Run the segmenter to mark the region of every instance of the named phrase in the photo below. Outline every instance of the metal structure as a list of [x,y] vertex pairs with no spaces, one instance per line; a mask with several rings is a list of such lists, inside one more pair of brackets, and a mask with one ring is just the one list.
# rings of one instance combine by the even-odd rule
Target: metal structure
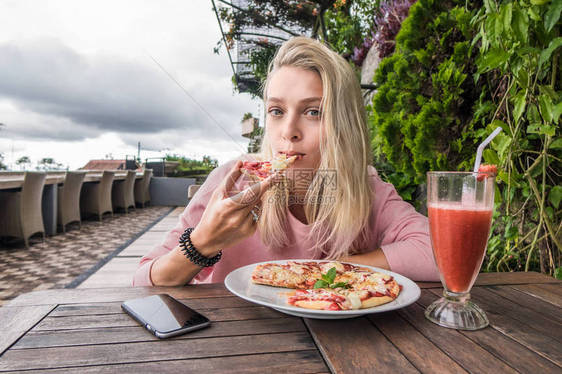
[[[217,0],[217,3],[231,7],[234,13],[240,12],[254,18],[265,25],[261,27],[249,26],[236,33],[241,37],[235,42],[231,52],[227,37],[228,30],[225,31],[219,15],[219,10],[216,5],[215,0],[211,0],[217,19],[222,36],[223,42],[225,46],[233,72],[234,82],[239,92],[256,92],[261,84],[261,82],[254,74],[249,57],[250,51],[255,51],[262,47],[260,42],[266,39],[269,44],[280,45],[291,37],[300,35],[312,37],[316,36],[318,30],[313,30],[318,26],[314,26],[309,29],[303,27],[293,26],[282,26],[269,22],[258,14],[249,10],[249,4],[253,1],[249,0]],[[376,86],[372,84],[361,84],[361,88],[365,90],[372,91],[376,89]],[[323,17],[320,15],[320,24],[325,36],[325,26],[323,22]]]
[[256,89],[260,86],[261,82],[253,75],[253,71],[249,57],[250,52],[262,48],[261,44],[266,40],[269,44],[279,45],[293,36],[303,35],[309,37],[312,31],[281,26],[269,22],[255,14],[250,13],[248,9],[251,1],[247,0],[235,0],[229,1],[221,0],[217,0],[217,2],[232,8],[234,13],[239,12],[246,13],[253,17],[257,17],[260,21],[264,23],[264,27],[249,26],[244,28],[237,34],[241,36],[235,43],[232,50],[228,48],[227,36],[227,30],[224,29],[218,11],[215,0],[211,0],[217,19],[225,46],[231,65],[236,86],[239,92],[249,92]]

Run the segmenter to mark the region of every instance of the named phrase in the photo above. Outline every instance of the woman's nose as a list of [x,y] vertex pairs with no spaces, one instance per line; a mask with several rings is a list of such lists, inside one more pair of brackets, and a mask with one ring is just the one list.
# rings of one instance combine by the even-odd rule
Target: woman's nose
[[282,137],[287,140],[292,141],[296,141],[301,139],[302,135],[298,125],[298,116],[294,115],[286,116],[286,121],[283,126]]

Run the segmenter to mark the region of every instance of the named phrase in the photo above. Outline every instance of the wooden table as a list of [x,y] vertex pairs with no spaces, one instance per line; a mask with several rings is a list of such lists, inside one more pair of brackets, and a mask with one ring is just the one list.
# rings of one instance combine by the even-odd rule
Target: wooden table
[[[401,310],[345,320],[317,320],[292,317],[268,308],[255,305],[233,296],[220,284],[191,286],[179,288],[124,288],[45,290],[22,295],[0,310],[0,372],[34,369],[44,373],[78,372],[83,373],[164,373],[171,372],[228,373],[237,372],[270,373],[288,372],[295,373],[448,373],[562,373],[562,282],[537,273],[493,273],[481,274],[473,291],[473,299],[487,312],[491,326],[475,332],[453,330],[437,326],[424,318],[424,308],[441,294],[440,283],[420,283],[422,295],[418,302]],[[167,340],[159,340],[146,331],[119,308],[123,300],[157,293],[168,293],[208,316],[212,321],[212,327]]]

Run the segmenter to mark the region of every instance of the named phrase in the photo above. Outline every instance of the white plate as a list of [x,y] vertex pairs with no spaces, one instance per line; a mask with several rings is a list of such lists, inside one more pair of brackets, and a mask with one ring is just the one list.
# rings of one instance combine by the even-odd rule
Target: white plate
[[[374,271],[391,275],[402,286],[402,290],[397,298],[392,302],[371,308],[354,310],[337,311],[315,310],[301,308],[289,305],[286,301],[288,289],[256,284],[251,281],[251,275],[255,267],[261,263],[256,263],[239,268],[228,274],[224,283],[228,290],[237,296],[254,303],[272,308],[284,313],[300,317],[322,319],[340,319],[357,317],[365,314],[385,312],[405,307],[415,302],[420,296],[421,292],[419,287],[411,280],[399,274],[379,268],[369,266],[354,264],[352,265],[368,268]],[[285,264],[289,261],[324,262],[327,260],[280,260],[278,261],[267,261],[262,263],[272,263]]]

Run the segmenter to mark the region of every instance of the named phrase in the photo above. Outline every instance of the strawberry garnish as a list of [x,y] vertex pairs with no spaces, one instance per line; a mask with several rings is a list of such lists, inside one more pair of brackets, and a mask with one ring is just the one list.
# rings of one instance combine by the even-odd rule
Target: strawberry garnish
[[479,167],[478,171],[478,175],[477,180],[480,181],[487,177],[492,177],[496,175],[497,175],[497,166],[492,164],[483,164]]

